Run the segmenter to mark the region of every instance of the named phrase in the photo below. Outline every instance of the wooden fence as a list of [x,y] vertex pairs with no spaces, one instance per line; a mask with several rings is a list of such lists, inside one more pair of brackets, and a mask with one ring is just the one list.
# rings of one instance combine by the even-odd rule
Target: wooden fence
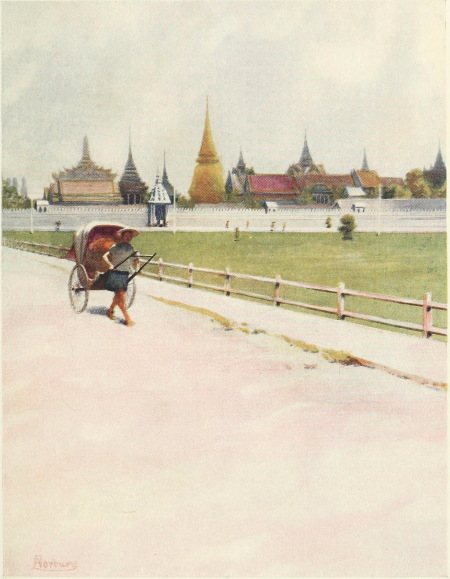
[[[285,280],[278,276],[272,278],[232,272],[228,269],[220,270],[196,267],[191,263],[187,265],[165,262],[161,259],[156,263],[150,263],[149,266],[155,267],[157,271],[143,271],[142,274],[155,279],[178,283],[192,287],[196,287],[221,292],[228,296],[233,295],[239,295],[270,302],[277,306],[282,304],[335,315],[340,319],[353,318],[375,323],[421,332],[424,338],[429,338],[433,335],[447,336],[447,329],[438,327],[433,325],[433,310],[442,310],[447,311],[447,304],[433,301],[431,292],[426,292],[421,300],[360,291],[349,289],[342,283],[335,287]],[[422,310],[422,324],[385,318],[353,311],[346,308],[346,296],[349,296],[418,307]],[[282,287],[288,287],[305,289],[332,294],[336,295],[336,307],[328,307],[282,298]],[[40,244],[3,238],[3,245],[15,248],[64,258],[69,248],[44,244]],[[272,285],[273,290],[270,295],[266,293],[256,293],[232,287],[232,280],[244,280]],[[217,277],[221,283],[207,283],[203,281],[194,279],[194,273],[208,274]],[[186,272],[183,277],[168,275],[165,271],[165,267]]]
[[23,250],[35,253],[38,253],[55,257],[64,258],[69,250],[70,249],[62,246],[56,246],[48,244],[42,244],[31,242],[29,242],[3,237],[2,241],[2,245],[16,249]]

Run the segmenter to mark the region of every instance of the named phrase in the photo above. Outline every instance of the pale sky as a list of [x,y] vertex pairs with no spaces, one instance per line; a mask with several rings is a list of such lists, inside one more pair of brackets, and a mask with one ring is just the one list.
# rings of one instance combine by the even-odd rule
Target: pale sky
[[183,194],[190,185],[203,133],[206,95],[208,95],[212,130],[225,175],[237,163],[241,147],[246,163],[260,173],[283,173],[300,158],[306,129],[313,161],[324,165],[328,173],[345,173],[361,167],[365,147],[369,166],[384,176],[404,176],[410,169],[434,164],[440,142],[445,161],[445,0],[400,0],[182,1],[147,0],[110,2],[106,1],[48,2],[2,1],[2,177],[26,177],[30,196],[40,197],[52,179],[52,173],[75,165],[81,160],[83,135],[88,135],[92,160],[121,176],[127,159],[129,126],[134,159],[141,177],[153,187],[158,164],[161,171],[164,149],[169,180]]

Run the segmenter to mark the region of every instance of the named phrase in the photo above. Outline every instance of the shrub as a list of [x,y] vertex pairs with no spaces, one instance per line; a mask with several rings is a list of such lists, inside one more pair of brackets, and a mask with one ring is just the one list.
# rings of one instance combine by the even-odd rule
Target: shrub
[[329,216],[326,220],[325,225],[326,223],[326,228],[331,228],[332,226],[332,220]]
[[357,227],[354,216],[350,214],[346,214],[340,219],[341,225],[338,230],[342,235],[342,240],[352,240],[353,238],[352,231]]
[[195,201],[190,197],[180,196],[177,200],[177,206],[181,208],[185,208],[189,209],[195,207]]

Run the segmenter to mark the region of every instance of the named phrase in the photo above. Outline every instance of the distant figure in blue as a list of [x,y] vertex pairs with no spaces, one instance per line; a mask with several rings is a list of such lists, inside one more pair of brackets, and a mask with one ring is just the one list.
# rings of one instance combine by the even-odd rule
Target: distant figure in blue
[[119,242],[112,246],[103,256],[104,261],[108,264],[109,268],[105,289],[115,292],[112,303],[106,314],[108,318],[115,320],[114,309],[117,305],[124,315],[125,325],[133,327],[134,323],[127,311],[125,303],[125,295],[128,285],[128,278],[133,265],[138,266],[138,258],[131,259],[127,259],[133,255],[135,251],[131,244],[131,239],[139,234],[137,230],[129,228],[125,228],[118,231],[116,235]]

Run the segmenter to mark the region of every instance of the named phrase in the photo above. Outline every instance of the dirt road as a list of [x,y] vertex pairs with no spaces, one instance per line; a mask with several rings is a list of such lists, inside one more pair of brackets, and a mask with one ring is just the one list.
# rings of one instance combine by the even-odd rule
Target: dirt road
[[104,316],[111,294],[94,292],[86,313],[77,316],[69,308],[66,288],[70,264],[49,258],[3,249],[4,506],[5,575],[136,576],[385,576],[434,576],[446,574],[446,392],[422,386],[371,369],[331,364],[316,354],[306,353],[267,335],[228,331],[211,319],[162,304],[147,296],[144,282],[131,311],[138,324],[131,329]]

